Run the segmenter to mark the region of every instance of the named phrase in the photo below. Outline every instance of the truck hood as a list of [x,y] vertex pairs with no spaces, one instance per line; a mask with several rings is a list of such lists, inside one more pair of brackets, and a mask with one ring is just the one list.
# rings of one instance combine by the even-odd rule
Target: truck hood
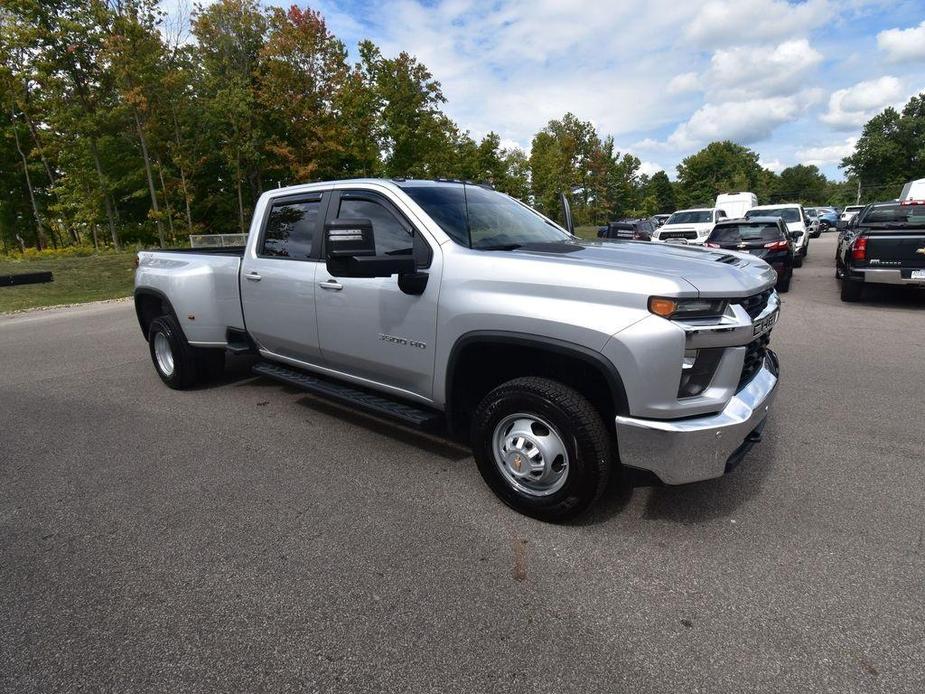
[[603,242],[578,240],[563,243],[529,244],[508,253],[517,256],[526,255],[559,267],[592,266],[683,280],[692,286],[702,297],[743,297],[762,291],[774,285],[777,278],[772,268],[762,260],[745,254],[696,246],[662,244],[617,240]]

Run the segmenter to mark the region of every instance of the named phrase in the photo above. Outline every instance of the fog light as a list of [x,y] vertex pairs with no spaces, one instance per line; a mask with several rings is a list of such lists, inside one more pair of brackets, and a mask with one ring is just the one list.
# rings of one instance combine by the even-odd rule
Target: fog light
[[698,350],[686,350],[682,359],[682,370],[687,370],[693,368],[696,362],[698,355]]

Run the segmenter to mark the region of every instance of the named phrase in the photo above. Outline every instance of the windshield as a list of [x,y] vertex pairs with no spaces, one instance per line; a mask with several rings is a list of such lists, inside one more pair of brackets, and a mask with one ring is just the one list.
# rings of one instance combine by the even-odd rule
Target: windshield
[[720,244],[737,244],[741,242],[760,241],[768,242],[781,240],[783,236],[777,224],[736,224],[720,225],[715,227],[708,240],[708,241]]
[[440,185],[405,185],[401,187],[457,244],[478,249],[487,249],[503,247],[516,247],[530,243],[560,242],[572,238],[568,233],[510,197],[475,185],[457,184]]
[[925,204],[904,204],[897,203],[869,207],[859,221],[860,225],[895,224],[901,224],[905,226],[913,226],[925,228]]
[[667,219],[666,225],[676,224],[708,223],[712,221],[712,211],[708,210],[702,211],[681,211],[673,214]]
[[745,216],[746,218],[763,217],[782,217],[785,222],[793,223],[801,221],[800,213],[798,208],[787,207],[785,208],[770,208],[749,210]]

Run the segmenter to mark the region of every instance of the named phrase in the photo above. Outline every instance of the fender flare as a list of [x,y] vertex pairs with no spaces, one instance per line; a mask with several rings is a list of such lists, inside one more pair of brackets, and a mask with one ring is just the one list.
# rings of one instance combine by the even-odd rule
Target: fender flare
[[140,287],[135,289],[133,293],[136,316],[145,339],[147,339],[147,332],[142,313],[139,298],[143,296],[152,296],[158,298],[164,306],[168,309],[168,313],[176,318],[177,316],[172,304],[166,294],[160,290],[150,287]]
[[471,331],[460,336],[452,346],[447,363],[445,378],[445,407],[448,419],[452,421],[453,411],[453,383],[459,357],[466,348],[477,343],[516,345],[542,350],[553,354],[567,356],[581,360],[601,374],[607,384],[617,414],[629,415],[629,408],[625,388],[621,377],[615,365],[601,353],[584,346],[566,341],[548,337],[508,331]]

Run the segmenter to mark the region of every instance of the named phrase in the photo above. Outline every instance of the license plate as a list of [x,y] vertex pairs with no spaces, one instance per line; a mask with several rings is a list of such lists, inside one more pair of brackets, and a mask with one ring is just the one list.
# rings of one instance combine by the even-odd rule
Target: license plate
[[911,273],[911,279],[916,279],[925,280],[925,270],[913,270]]
[[670,244],[683,245],[687,245],[688,243],[687,239],[681,238],[671,238],[666,240],[666,243]]
[[754,323],[753,335],[758,336],[768,332],[775,325],[779,312],[775,311],[774,313]]

